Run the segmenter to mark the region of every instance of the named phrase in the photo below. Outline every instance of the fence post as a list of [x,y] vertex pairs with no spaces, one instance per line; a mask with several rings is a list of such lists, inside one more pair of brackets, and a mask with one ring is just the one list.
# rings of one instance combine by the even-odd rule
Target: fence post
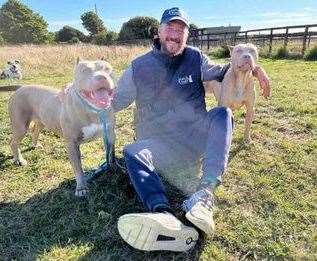
[[211,49],[210,48],[210,44],[209,39],[210,41],[209,35],[208,33],[207,38],[207,50]]
[[271,28],[270,31],[270,37],[269,50],[269,54],[273,53],[272,52],[272,48],[273,38],[273,28]]
[[284,40],[284,48],[286,48],[288,43],[288,33],[289,29],[290,28],[286,27],[286,32]]
[[233,45],[236,45],[237,32],[234,33]]
[[304,56],[306,49],[306,44],[308,32],[309,27],[306,25],[305,28],[305,33],[303,39],[302,56],[303,54]]
[[249,32],[245,32],[245,43],[247,43],[248,42],[248,38],[247,33]]

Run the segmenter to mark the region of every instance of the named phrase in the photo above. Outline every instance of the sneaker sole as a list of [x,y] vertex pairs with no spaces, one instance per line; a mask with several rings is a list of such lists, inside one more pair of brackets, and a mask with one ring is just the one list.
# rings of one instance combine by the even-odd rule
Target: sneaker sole
[[[169,251],[182,252],[187,251],[195,246],[199,236],[198,232],[194,228],[183,225],[180,221],[176,224],[171,224],[168,219],[160,219],[154,218],[150,215],[126,214],[128,215],[121,216],[118,221],[118,231],[123,240],[136,249],[147,251],[160,251],[165,250]],[[163,236],[164,240],[158,240],[159,236]]]

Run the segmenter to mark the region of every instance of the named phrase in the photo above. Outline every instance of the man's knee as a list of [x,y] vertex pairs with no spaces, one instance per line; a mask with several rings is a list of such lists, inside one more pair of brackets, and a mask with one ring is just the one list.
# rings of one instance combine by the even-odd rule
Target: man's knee
[[132,143],[125,146],[123,150],[123,154],[129,156],[134,156],[136,155],[146,147],[147,146],[145,146],[141,144],[139,143],[141,142],[134,142],[136,143]]
[[135,160],[141,163],[146,166],[150,169],[154,169],[153,164],[152,155],[151,151],[146,147],[148,146],[144,146],[144,144],[136,142],[125,146],[123,150],[123,154],[126,161],[130,161],[131,160],[135,161]]
[[230,121],[233,126],[233,115],[232,110],[228,107],[216,107],[208,112],[208,117],[211,122],[215,120],[216,119],[224,120],[226,122]]
[[223,118],[232,118],[233,116],[232,111],[229,107],[225,107],[224,106],[220,107],[217,107],[214,109],[216,114]]

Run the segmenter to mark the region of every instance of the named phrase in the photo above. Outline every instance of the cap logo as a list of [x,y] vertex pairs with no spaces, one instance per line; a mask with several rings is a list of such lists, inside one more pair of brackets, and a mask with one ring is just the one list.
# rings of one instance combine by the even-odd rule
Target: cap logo
[[176,9],[172,9],[170,10],[169,11],[169,15],[177,15],[178,14],[178,10]]

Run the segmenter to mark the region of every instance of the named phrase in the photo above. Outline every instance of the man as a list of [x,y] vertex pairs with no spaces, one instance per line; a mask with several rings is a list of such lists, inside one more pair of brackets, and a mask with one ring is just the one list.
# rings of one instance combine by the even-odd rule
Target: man
[[[193,225],[209,235],[214,231],[213,211],[214,204],[213,191],[220,181],[227,164],[232,134],[232,117],[230,109],[223,107],[217,107],[207,112],[206,108],[203,81],[217,80],[221,81],[230,65],[222,66],[212,64],[200,50],[186,45],[189,32],[189,23],[183,11],[178,8],[170,8],[163,13],[159,30],[159,44],[155,44],[152,51],[135,59],[123,74],[118,83],[113,104],[114,110],[118,111],[128,106],[135,101],[138,115],[137,134],[137,141],[124,147],[124,156],[130,180],[148,213],[126,214],[119,218],[118,225],[119,233],[127,243],[138,249],[150,251],[155,250],[186,251],[194,246],[198,238],[198,234],[196,228],[183,225],[173,214],[159,175],[177,176],[177,170],[186,169],[190,164],[195,165],[202,157],[202,176],[196,190],[182,205],[186,217]],[[256,67],[254,74],[259,80],[264,96],[269,96],[269,84],[264,72],[260,67]]]

